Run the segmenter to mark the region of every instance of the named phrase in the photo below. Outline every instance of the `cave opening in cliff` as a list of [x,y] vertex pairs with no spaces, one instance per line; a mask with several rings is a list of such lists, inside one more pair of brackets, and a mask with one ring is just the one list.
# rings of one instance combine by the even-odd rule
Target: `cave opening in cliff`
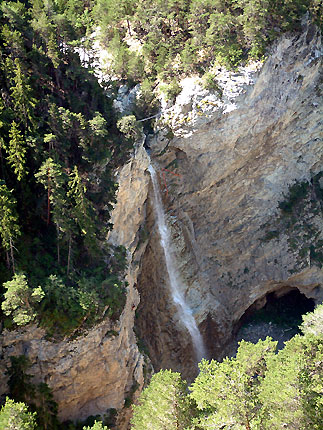
[[256,342],[260,339],[265,339],[268,335],[278,342],[278,349],[282,348],[285,342],[290,339],[296,334],[300,332],[299,326],[302,322],[302,315],[313,311],[315,307],[315,303],[313,299],[308,298],[296,288],[285,288],[270,293],[258,300],[246,310],[236,327],[236,334],[234,339],[235,351],[239,341],[244,340],[252,342]]

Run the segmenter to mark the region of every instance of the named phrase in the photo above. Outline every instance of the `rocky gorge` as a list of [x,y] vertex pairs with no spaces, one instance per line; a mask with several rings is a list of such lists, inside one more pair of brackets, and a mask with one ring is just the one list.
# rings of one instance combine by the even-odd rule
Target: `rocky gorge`
[[[182,90],[173,104],[162,100],[162,109],[153,133],[137,144],[132,159],[117,172],[119,187],[116,204],[112,216],[114,228],[107,239],[113,244],[125,246],[128,254],[127,289],[127,303],[118,322],[105,321],[80,338],[54,343],[47,340],[43,331],[34,325],[16,332],[3,331],[0,338],[2,360],[1,395],[6,391],[7,378],[4,373],[10,356],[24,354],[31,360],[30,373],[36,381],[46,381],[51,388],[58,404],[60,420],[75,419],[105,413],[112,408],[122,411],[125,397],[144,386],[145,360],[137,345],[135,331],[144,342],[154,369],[167,368],[180,371],[189,379],[196,371],[196,362],[190,337],[181,320],[170,294],[168,278],[153,206],[153,189],[148,168],[152,162],[158,174],[167,224],[171,232],[173,253],[182,281],[182,292],[198,325],[208,351],[208,358],[222,358],[245,316],[265,306],[269,296],[278,298],[296,290],[317,304],[323,301],[322,243],[323,238],[322,205],[322,165],[323,155],[322,132],[322,54],[321,35],[317,28],[304,22],[303,31],[300,35],[288,34],[278,40],[265,62],[257,62],[233,72],[217,69],[217,90],[205,90],[199,78],[191,77],[182,81]],[[119,418],[118,428],[127,428],[129,412],[125,407]]]
[[[310,26],[301,36],[285,37],[274,47],[271,55],[263,65],[254,64],[253,70],[243,69],[228,76],[220,71],[218,82],[221,92],[212,97],[195,81],[188,79],[174,106],[164,108],[162,123],[166,129],[170,125],[174,131],[174,138],[168,140],[160,124],[160,132],[148,142],[159,169],[175,170],[179,177],[163,170],[167,185],[165,204],[172,230],[177,259],[184,281],[186,298],[198,322],[211,356],[220,358],[244,315],[264,306],[270,292],[279,297],[295,289],[318,303],[322,301],[322,262],[318,261],[322,245],[322,203],[320,195],[322,188],[322,111],[321,42],[320,35]],[[181,334],[180,322],[176,323],[173,306],[167,298],[167,289],[160,286],[166,284],[152,212],[148,201],[147,230],[151,232],[149,244],[143,258],[143,265],[138,284],[141,300],[139,307],[141,332],[147,334],[153,364],[159,368],[171,365],[185,373],[190,349],[188,337]],[[299,183],[303,183],[306,189],[293,209],[284,212],[282,202],[291,198],[289,189],[296,190]]]

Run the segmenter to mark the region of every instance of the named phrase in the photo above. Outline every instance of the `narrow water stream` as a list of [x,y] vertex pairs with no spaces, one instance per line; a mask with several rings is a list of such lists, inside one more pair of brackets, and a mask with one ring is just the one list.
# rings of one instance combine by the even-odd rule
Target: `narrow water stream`
[[163,249],[165,257],[166,267],[168,273],[170,284],[172,298],[176,306],[181,320],[190,334],[195,352],[196,358],[198,362],[203,358],[207,356],[203,340],[198,328],[194,317],[191,310],[185,300],[183,290],[182,282],[176,266],[176,261],[172,248],[170,232],[167,225],[156,172],[151,164],[148,169],[150,173],[152,181],[154,193],[154,207],[160,238],[161,245]]

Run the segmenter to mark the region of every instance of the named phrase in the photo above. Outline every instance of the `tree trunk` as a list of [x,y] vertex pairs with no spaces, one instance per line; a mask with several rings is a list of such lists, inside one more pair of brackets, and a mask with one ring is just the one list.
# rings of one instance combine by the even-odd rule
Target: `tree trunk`
[[60,89],[59,74],[58,70],[55,66],[54,69],[54,70],[56,82],[58,88],[58,92]]
[[67,275],[69,274],[70,268],[71,252],[71,243],[72,239],[71,234],[69,238],[68,253],[67,269]]
[[32,307],[29,302],[28,297],[25,297],[24,300],[24,302],[27,308],[30,310],[32,309]]
[[6,251],[6,264],[8,269],[10,269],[10,259],[8,251]]
[[47,203],[48,207],[47,208],[47,226],[49,225],[50,219],[50,191],[51,193],[50,186],[50,172],[48,168],[48,188]]
[[57,237],[57,262],[59,266],[60,264],[60,251],[59,236],[59,227],[60,226],[56,225]]
[[130,23],[128,19],[126,20],[127,22],[128,30],[130,38],[132,36],[131,32]]
[[14,259],[13,248],[12,240],[10,237],[9,241],[10,245],[10,252],[11,256],[12,268],[14,274],[15,272],[15,263]]
[[251,430],[249,419],[247,415],[246,416],[246,423],[245,424],[246,430]]
[[5,171],[3,161],[3,157],[1,149],[1,145],[0,147],[0,159],[1,163],[2,177],[5,178]]

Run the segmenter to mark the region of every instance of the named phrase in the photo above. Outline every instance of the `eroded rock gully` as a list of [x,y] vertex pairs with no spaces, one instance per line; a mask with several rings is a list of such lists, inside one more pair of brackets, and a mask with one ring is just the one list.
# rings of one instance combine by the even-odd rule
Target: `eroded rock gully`
[[[219,70],[219,82],[223,90],[223,98],[207,93],[193,77],[183,82],[184,88],[173,106],[164,105],[162,117],[156,136],[148,141],[153,160],[159,168],[161,184],[164,189],[164,204],[173,234],[173,244],[180,272],[184,281],[186,298],[199,324],[211,356],[221,358],[237,324],[247,309],[271,292],[295,288],[318,303],[323,299],[323,277],[320,250],[322,243],[322,180],[320,174],[322,167],[322,97],[321,36],[314,26],[304,27],[302,35],[286,35],[273,47],[271,55],[264,64],[232,73],[230,78]],[[145,338],[155,369],[170,367],[190,376],[192,367],[192,349],[187,334],[181,325],[168,295],[167,280],[153,213],[148,204],[146,227],[150,233],[149,242],[144,255],[137,287],[141,297],[137,322],[141,335]],[[292,200],[295,205],[285,214],[279,207],[279,203],[289,198],[289,188],[298,181],[305,184],[307,191],[301,198]],[[175,135],[172,140],[166,139],[166,130],[171,125]],[[166,176],[167,194],[163,177]]]

